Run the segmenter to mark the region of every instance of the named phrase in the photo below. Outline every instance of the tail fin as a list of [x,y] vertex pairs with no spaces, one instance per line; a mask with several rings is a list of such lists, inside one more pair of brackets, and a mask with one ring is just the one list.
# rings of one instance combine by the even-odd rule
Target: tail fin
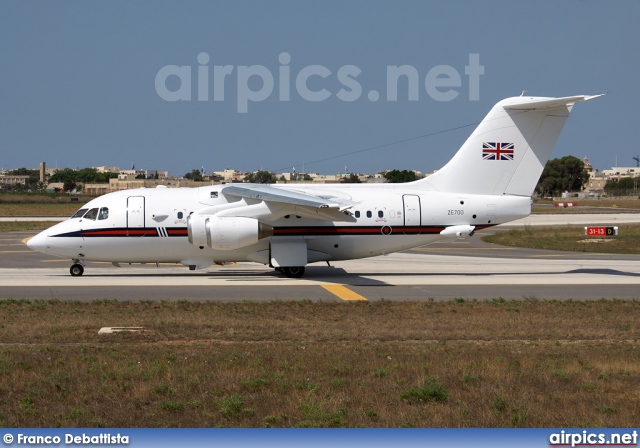
[[508,98],[496,104],[455,155],[442,169],[421,181],[440,191],[457,193],[498,195],[503,194],[526,196],[531,196],[568,116],[575,102],[592,100],[602,95],[588,96],[583,95],[562,98],[522,97]]

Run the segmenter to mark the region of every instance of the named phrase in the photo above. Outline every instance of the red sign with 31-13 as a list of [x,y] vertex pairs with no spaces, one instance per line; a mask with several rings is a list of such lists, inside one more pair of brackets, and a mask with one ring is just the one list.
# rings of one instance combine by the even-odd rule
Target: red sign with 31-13
[[594,226],[585,227],[585,235],[590,236],[613,236],[618,235],[618,227]]

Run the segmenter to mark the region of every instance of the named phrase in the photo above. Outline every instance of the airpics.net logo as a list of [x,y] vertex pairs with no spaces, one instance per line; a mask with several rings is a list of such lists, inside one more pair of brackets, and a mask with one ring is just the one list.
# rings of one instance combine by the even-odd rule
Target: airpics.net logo
[[[292,56],[285,51],[278,55],[278,68],[274,70],[262,65],[211,65],[209,53],[202,52],[197,55],[197,65],[167,65],[159,69],[155,77],[155,88],[159,97],[166,101],[204,101],[225,102],[225,93],[233,90],[231,83],[235,84],[237,113],[248,113],[250,103],[265,101],[274,95],[282,102],[289,102],[296,95],[303,100],[311,102],[323,102],[334,96],[340,101],[351,102],[362,99],[364,88],[360,81],[362,70],[354,65],[345,65],[333,70],[323,65],[309,65],[292,71]],[[400,100],[418,101],[426,95],[433,100],[441,102],[452,101],[460,95],[460,90],[467,84],[469,101],[479,101],[480,92],[480,76],[484,74],[484,66],[480,65],[479,53],[470,53],[468,59],[468,64],[464,66],[464,76],[455,67],[448,65],[436,65],[423,74],[412,65],[386,66],[386,94],[381,95],[379,88],[368,90],[365,99],[374,103],[384,98],[388,103]]]

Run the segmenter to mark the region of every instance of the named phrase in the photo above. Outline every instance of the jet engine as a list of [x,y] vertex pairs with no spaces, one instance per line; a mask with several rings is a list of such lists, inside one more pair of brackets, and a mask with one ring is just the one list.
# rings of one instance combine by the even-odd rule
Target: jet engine
[[260,222],[254,218],[242,217],[217,217],[213,216],[209,217],[190,215],[187,221],[188,237],[190,243],[198,246],[208,246],[216,250],[235,250],[258,242],[259,240],[273,235],[273,227]]

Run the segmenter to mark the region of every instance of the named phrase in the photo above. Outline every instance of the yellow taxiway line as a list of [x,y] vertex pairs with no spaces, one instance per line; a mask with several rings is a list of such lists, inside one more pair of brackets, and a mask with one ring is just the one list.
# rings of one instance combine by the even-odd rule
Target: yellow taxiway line
[[431,248],[423,247],[416,247],[418,248],[407,249],[407,251],[413,250],[422,251],[447,251],[462,250],[466,251],[497,250],[515,250],[518,248],[512,247],[508,247],[486,248],[472,248],[460,247],[452,248],[443,248],[429,247]]
[[330,292],[338,297],[343,300],[348,301],[367,301],[367,299],[342,285],[336,285],[332,284],[330,285],[321,285],[324,289]]

